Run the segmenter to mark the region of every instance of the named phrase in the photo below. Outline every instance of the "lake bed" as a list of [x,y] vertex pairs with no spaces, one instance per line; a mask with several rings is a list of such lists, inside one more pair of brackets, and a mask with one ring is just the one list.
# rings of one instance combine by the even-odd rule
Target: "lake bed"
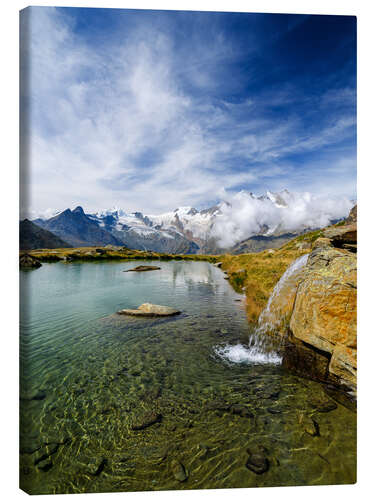
[[[45,264],[39,269],[21,272],[21,486],[30,493],[63,493],[328,484],[355,483],[356,463],[356,414],[329,398],[322,385],[287,373],[277,361],[277,355],[253,360],[247,356],[233,357],[233,348],[247,351],[250,331],[243,305],[244,296],[235,293],[218,268],[206,262],[137,262],[137,264],[159,265],[162,269],[144,273],[123,273],[133,267],[135,262],[67,263]],[[169,306],[181,310],[181,315],[169,318],[136,318],[116,315],[119,309],[135,309],[144,302]],[[254,457],[261,457],[264,467],[257,470]]]

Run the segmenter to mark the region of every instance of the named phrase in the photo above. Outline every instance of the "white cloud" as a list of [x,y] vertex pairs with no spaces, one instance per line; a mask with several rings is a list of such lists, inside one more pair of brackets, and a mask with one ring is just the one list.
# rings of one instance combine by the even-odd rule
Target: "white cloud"
[[[61,10],[50,8],[32,8],[29,12],[32,18],[30,39],[27,43],[31,62],[30,87],[22,87],[31,104],[29,165],[31,173],[30,178],[31,209],[39,211],[50,207],[60,209],[81,204],[88,212],[116,205],[131,211],[160,212],[182,205],[201,205],[219,199],[223,192],[233,192],[245,185],[272,181],[282,174],[287,182],[289,173],[276,160],[289,153],[320,148],[345,132],[352,125],[343,120],[322,131],[319,137],[296,137],[300,119],[293,117],[280,123],[254,115],[239,124],[234,117],[238,106],[218,105],[182,88],[180,79],[184,78],[192,85],[208,92],[214,91],[220,83],[220,68],[224,61],[230,60],[234,50],[221,34],[212,34],[210,45],[201,45],[199,38],[192,38],[192,50],[176,55],[173,40],[156,28],[139,26],[116,39],[117,45],[91,46],[75,33],[72,19]],[[254,98],[250,95],[243,105],[248,111],[254,107]],[[236,163],[239,158],[246,166],[240,169]]]
[[212,230],[212,235],[218,238],[220,246],[227,248],[253,235],[259,234],[266,225],[271,231],[299,231],[305,228],[318,228],[326,226],[334,219],[339,219],[347,216],[353,204],[349,199],[343,197],[337,198],[317,197],[308,192],[298,193],[283,192],[282,197],[288,206],[279,206],[269,199],[259,199],[245,192],[239,192],[230,199],[230,204],[222,206],[222,215],[218,217]]

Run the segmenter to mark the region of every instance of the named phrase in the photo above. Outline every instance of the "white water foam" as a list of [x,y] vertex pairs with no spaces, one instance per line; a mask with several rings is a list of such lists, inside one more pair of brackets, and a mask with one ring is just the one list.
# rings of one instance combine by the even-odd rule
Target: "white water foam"
[[227,345],[223,347],[216,347],[215,352],[220,358],[232,363],[255,364],[281,364],[282,358],[278,353],[274,352],[262,352],[258,349],[253,347],[247,347],[241,344],[238,344],[233,346]]
[[308,254],[300,257],[293,262],[285,272],[275,287],[268,301],[267,305],[260,315],[257,328],[250,336],[248,346],[241,345],[243,344],[219,346],[215,348],[215,353],[221,358],[232,363],[261,364],[281,364],[283,358],[276,348],[280,348],[281,338],[277,343],[276,339],[266,335],[267,330],[274,330],[278,323],[271,310],[271,305],[274,300],[280,293],[286,281],[307,264]]

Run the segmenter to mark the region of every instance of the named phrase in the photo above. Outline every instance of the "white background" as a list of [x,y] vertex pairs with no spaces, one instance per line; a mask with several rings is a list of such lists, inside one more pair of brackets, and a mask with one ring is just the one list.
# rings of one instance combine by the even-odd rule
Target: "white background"
[[[203,499],[225,499],[231,496],[241,499],[299,498],[303,499],[337,497],[341,500],[349,498],[371,498],[375,487],[374,436],[375,396],[372,366],[374,362],[375,336],[374,319],[371,313],[375,309],[373,285],[374,221],[375,209],[373,148],[375,143],[374,123],[375,59],[375,9],[372,0],[293,0],[241,0],[230,0],[130,1],[61,1],[29,3],[16,0],[2,6],[0,18],[1,56],[0,62],[1,134],[1,191],[0,202],[1,268],[0,295],[1,313],[0,346],[1,388],[0,397],[1,413],[0,440],[1,477],[0,492],[3,498],[10,499],[26,496],[18,487],[18,212],[18,11],[29,5],[165,9],[292,13],[357,15],[358,24],[358,177],[359,223],[359,349],[358,484],[351,486],[330,486],[191,491],[193,492],[171,492],[96,494],[95,499],[115,499],[121,496],[127,500],[139,499],[172,500],[178,495],[178,500]],[[76,498],[92,498],[85,495]],[[49,495],[42,498],[57,498]]]

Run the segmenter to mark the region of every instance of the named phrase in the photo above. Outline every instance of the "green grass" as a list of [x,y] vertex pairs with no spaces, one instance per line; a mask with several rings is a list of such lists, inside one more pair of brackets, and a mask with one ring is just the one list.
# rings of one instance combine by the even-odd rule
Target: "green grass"
[[26,253],[32,255],[42,262],[75,261],[93,261],[116,260],[180,260],[217,262],[220,257],[211,255],[197,255],[193,254],[189,255],[179,254],[179,255],[126,249],[126,247],[113,248],[99,247],[82,247],[78,248],[42,249],[27,251],[21,251],[20,253]]

